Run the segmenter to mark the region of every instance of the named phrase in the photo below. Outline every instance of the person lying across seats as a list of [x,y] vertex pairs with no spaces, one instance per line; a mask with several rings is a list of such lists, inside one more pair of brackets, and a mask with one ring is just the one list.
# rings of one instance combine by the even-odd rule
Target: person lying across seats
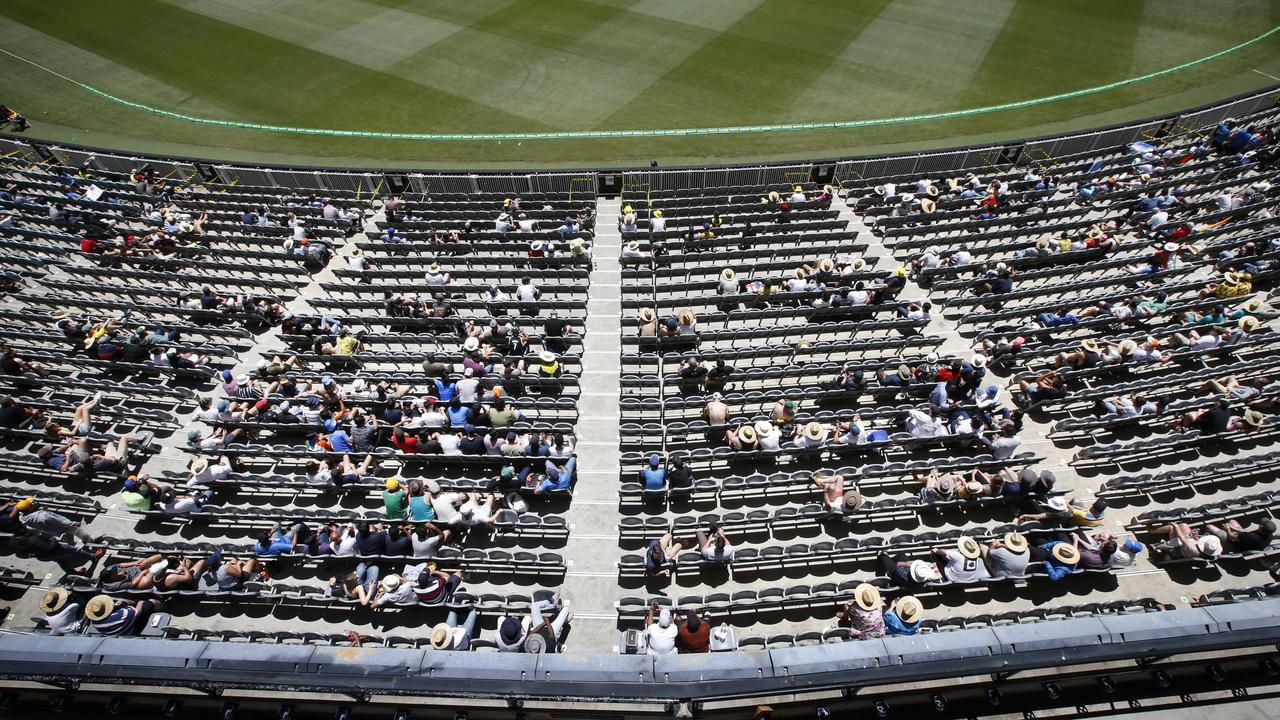
[[1222,397],[1213,405],[1205,409],[1188,412],[1175,419],[1172,426],[1175,429],[1193,429],[1207,435],[1253,430],[1262,426],[1266,416],[1254,409],[1247,407],[1238,409],[1238,415],[1232,410],[1236,410],[1228,398]]
[[1178,558],[1216,560],[1222,553],[1224,549],[1222,538],[1211,532],[1204,532],[1183,522],[1176,522],[1152,529],[1151,534],[1161,540],[1152,546],[1153,552],[1162,555],[1168,555]]

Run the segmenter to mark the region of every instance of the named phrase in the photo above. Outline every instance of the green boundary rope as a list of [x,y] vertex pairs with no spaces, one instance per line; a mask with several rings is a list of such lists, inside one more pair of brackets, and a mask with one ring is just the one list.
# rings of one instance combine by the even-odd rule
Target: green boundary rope
[[497,133],[427,133],[348,130],[325,128],[304,128],[199,117],[154,107],[119,97],[59,73],[4,49],[0,52],[52,74],[114,103],[168,118],[204,125],[304,135],[426,141],[484,141],[675,137],[858,128],[958,118],[1040,105],[1104,92],[1168,75],[1223,57],[1260,42],[1280,31],[1279,25],[1260,35],[1215,53],[1168,68],[1102,85],[1037,98],[967,109],[883,118],[840,121],[640,130],[537,131]]

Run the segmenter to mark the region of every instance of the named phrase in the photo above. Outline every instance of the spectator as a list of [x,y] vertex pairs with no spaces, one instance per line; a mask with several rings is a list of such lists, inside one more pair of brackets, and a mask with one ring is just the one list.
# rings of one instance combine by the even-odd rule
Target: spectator
[[677,653],[677,646],[678,628],[673,624],[671,609],[661,608],[656,600],[651,602],[647,613],[645,635],[648,655],[660,656]]
[[951,582],[968,583],[990,579],[990,574],[982,560],[981,547],[973,537],[965,535],[959,538],[954,549],[934,548],[931,552],[938,557],[945,579]]
[[885,630],[885,635],[890,636],[904,635],[909,636],[917,634],[922,623],[922,606],[919,600],[912,596],[904,596],[894,600],[883,614]]
[[860,639],[871,639],[883,637],[886,631],[884,612],[884,603],[878,588],[868,583],[863,583],[854,588],[854,598],[845,604],[841,612],[837,614],[838,621],[837,626],[849,629],[854,637]]
[[106,595],[97,595],[86,604],[85,615],[95,631],[102,635],[111,636],[120,636],[139,635],[146,628],[147,622],[152,615],[165,607],[159,600],[142,600],[135,602],[122,599],[114,599]]
[[730,564],[733,558],[734,548],[728,541],[723,529],[713,522],[710,526],[710,532],[696,531],[699,550],[704,560],[719,565],[726,566]]
[[1074,572],[1080,560],[1080,554],[1073,543],[1065,542],[1058,539],[1038,546],[1044,555],[1044,567],[1051,581],[1058,581]]
[[1030,560],[1029,546],[1026,537],[1014,530],[1005,534],[1002,539],[993,541],[985,548],[986,561],[993,579],[1014,578],[1024,577]]
[[45,616],[44,620],[48,626],[51,635],[62,635],[75,633],[80,629],[82,616],[80,603],[70,602],[70,594],[65,588],[54,588],[49,590],[41,597],[38,606]]
[[666,473],[665,469],[661,467],[661,458],[656,454],[651,454],[648,459],[647,467],[640,472],[640,479],[643,485],[646,490],[662,490],[666,488]]
[[707,653],[711,651],[710,645],[711,629],[709,619],[701,615],[694,610],[687,610],[675,620],[677,627],[677,652],[681,654],[694,654]]
[[668,577],[677,567],[677,558],[683,547],[680,543],[674,542],[672,533],[667,533],[649,543],[646,553],[646,570],[649,575],[655,577]]

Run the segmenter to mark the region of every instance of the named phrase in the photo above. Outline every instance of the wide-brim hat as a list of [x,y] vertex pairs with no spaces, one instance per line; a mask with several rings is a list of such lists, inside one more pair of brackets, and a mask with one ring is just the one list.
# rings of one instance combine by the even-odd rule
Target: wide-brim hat
[[852,262],[851,266],[854,271],[860,271],[866,267],[866,261],[861,258],[857,258]]
[[448,646],[452,632],[452,628],[445,623],[441,622],[436,624],[431,630],[430,641],[433,648],[439,650]]
[[1078,551],[1074,546],[1064,543],[1058,543],[1053,547],[1052,552],[1053,557],[1060,563],[1066,565],[1074,565],[1078,563],[1080,559],[1080,555]]
[[1254,409],[1246,409],[1242,416],[1243,421],[1250,426],[1255,428],[1260,426],[1265,418],[1264,414]]
[[962,556],[969,559],[977,559],[981,554],[981,549],[976,540],[970,536],[962,536],[957,541],[956,547]]
[[51,318],[55,320],[59,320],[67,318],[71,315],[70,311],[64,308],[56,308],[51,314]]
[[872,611],[878,609],[881,605],[882,601],[880,592],[876,587],[868,583],[861,583],[854,589],[854,600],[856,605],[863,610],[868,611]]
[[797,267],[793,269],[792,274],[796,278],[801,279],[805,279],[808,274],[806,268],[802,267]]
[[754,428],[757,435],[766,435],[771,433],[774,428],[768,421],[760,420],[755,423]]
[[918,619],[923,610],[922,605],[916,597],[912,596],[904,596],[897,601],[896,606],[896,612],[901,620],[906,623],[911,623]]
[[691,309],[684,309],[678,314],[677,319],[679,323],[688,325],[693,323],[696,320],[695,315]]
[[987,363],[987,357],[982,354],[975,354],[972,359],[971,363],[974,367],[979,368],[985,367]]
[[915,200],[915,195],[912,193],[904,193],[900,198],[901,203],[909,203]]
[[933,197],[939,196],[940,192],[939,188],[935,184],[930,184],[926,189],[927,194]]
[[544,350],[540,352],[538,356],[541,362],[546,363],[550,363],[555,362],[556,356],[552,352]]
[[1026,538],[1021,533],[1015,532],[1009,532],[1004,535],[1003,540],[1006,547],[1013,552],[1018,553],[1025,552],[1028,548],[1028,543]]
[[441,269],[439,263],[432,263],[428,268],[428,272],[434,273],[438,273]]
[[748,424],[740,427],[737,432],[738,438],[742,441],[749,443],[755,442],[757,438],[757,434],[754,428]]
[[1255,297],[1244,303],[1242,307],[1247,312],[1254,313],[1261,312],[1265,306],[1264,301],[1260,298]]
[[797,184],[793,188],[793,192],[803,192],[803,188],[802,186]]
[[69,592],[64,588],[54,588],[47,591],[41,598],[38,604],[39,609],[46,614],[53,614],[61,610],[65,605],[69,597]]
[[1223,279],[1225,283],[1236,284],[1242,280],[1241,274],[1236,272],[1228,271],[1223,274]]
[[382,588],[387,591],[395,590],[401,583],[401,579],[399,575],[391,574],[381,579],[380,584]]
[[628,250],[635,251],[639,249],[639,242],[636,240],[630,240],[626,246]]
[[353,257],[357,257],[362,255],[362,248],[357,247],[352,250],[351,255]]
[[1096,340],[1092,339],[1085,339],[1081,344],[1081,346],[1084,350],[1095,353],[1099,352],[1100,348]]
[[847,511],[855,511],[859,509],[863,503],[864,499],[859,490],[855,488],[845,492],[843,496],[844,506]]
[[823,258],[818,262],[819,269],[825,272],[829,272],[833,270],[834,266],[834,262],[832,258]]
[[524,640],[523,647],[524,652],[528,654],[538,654],[545,653],[547,649],[547,644],[545,639],[540,633],[529,633]]
[[662,210],[659,209],[654,211],[654,216],[659,218],[663,217],[664,214]]
[[469,337],[464,340],[463,349],[467,351],[474,351],[478,349],[480,344],[479,338],[474,337]]
[[1041,238],[1036,241],[1036,246],[1038,249],[1045,250],[1050,248],[1050,243],[1049,239],[1045,238]]
[[725,280],[731,280],[736,276],[736,272],[731,268],[725,268],[720,272],[720,277]]
[[920,560],[914,560],[910,566],[910,574],[913,580],[918,583],[924,583],[934,578],[935,574],[930,567],[930,563]]
[[1162,247],[1163,250],[1167,252],[1175,252],[1180,249],[1180,245],[1175,242],[1166,242]]
[[925,213],[933,213],[936,208],[936,202],[929,198],[923,198],[920,202],[921,210]]
[[1138,346],[1134,340],[1130,339],[1123,339],[1118,346],[1119,350],[1122,355],[1131,355],[1137,350]]
[[115,603],[113,599],[106,595],[97,595],[90,600],[86,605],[85,610],[85,616],[91,621],[97,622],[102,620],[109,616],[113,609]]
[[639,318],[644,322],[652,322],[655,318],[655,313],[653,309],[645,307],[639,311]]
[[814,421],[807,423],[804,430],[804,436],[812,440],[820,440],[825,434],[825,430],[821,423]]
[[1251,331],[1255,329],[1260,325],[1260,321],[1255,316],[1245,316],[1239,319],[1238,324],[1240,328],[1247,331]]
[[199,474],[204,472],[208,466],[208,460],[202,456],[198,456],[192,461],[190,470],[194,474]]
[[1217,536],[1211,535],[1205,535],[1200,537],[1197,543],[1197,548],[1200,554],[1205,557],[1214,558],[1220,555],[1223,548],[1221,540]]
[[897,369],[897,373],[900,378],[904,380],[910,380],[912,377],[911,368],[905,364],[900,364]]
[[874,187],[874,192],[878,195],[884,195],[886,190],[884,185],[878,185]]

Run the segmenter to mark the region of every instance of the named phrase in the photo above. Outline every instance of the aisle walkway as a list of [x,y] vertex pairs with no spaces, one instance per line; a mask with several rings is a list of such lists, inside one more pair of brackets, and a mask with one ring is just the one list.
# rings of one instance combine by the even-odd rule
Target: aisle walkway
[[616,564],[621,552],[617,541],[619,474],[619,374],[620,266],[621,238],[616,221],[620,206],[617,198],[598,201],[594,259],[584,341],[582,391],[579,403],[577,487],[567,516],[571,531],[564,554],[570,561],[563,592],[575,614],[570,644],[575,651],[611,651],[616,643],[616,613],[613,604],[619,593]]

